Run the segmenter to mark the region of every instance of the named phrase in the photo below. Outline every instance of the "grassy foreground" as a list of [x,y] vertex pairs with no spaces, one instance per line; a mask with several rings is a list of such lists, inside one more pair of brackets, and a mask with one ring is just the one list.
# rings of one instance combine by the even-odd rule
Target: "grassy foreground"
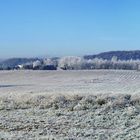
[[22,95],[18,97],[16,96],[4,96],[0,97],[0,139],[37,139],[44,140],[48,139],[50,140],[57,139],[75,140],[79,139],[89,140],[96,139],[100,140],[121,139],[140,139],[140,95],[128,95],[124,94],[118,95],[107,94],[99,95],[87,95],[89,96],[79,95],[43,95]]

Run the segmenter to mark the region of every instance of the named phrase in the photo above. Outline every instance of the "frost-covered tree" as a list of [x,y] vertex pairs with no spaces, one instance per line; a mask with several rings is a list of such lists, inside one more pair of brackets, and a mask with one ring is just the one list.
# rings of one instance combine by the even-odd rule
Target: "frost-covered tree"
[[39,68],[41,65],[41,61],[37,60],[38,61],[33,62],[33,69],[39,69]]
[[52,66],[57,67],[58,63],[57,60],[49,58],[43,60],[43,65],[48,66]]
[[111,60],[112,62],[116,62],[118,60],[117,57],[118,56],[113,56]]
[[68,69],[72,70],[75,69],[81,69],[82,67],[82,65],[84,61],[81,57],[71,56],[65,56],[67,57],[63,57],[59,60],[58,65],[59,68],[67,70]]
[[48,58],[49,59],[44,59],[43,62],[44,65],[53,65],[53,61],[52,60]]
[[33,63],[32,62],[28,62],[28,63],[23,64],[23,69],[33,69]]

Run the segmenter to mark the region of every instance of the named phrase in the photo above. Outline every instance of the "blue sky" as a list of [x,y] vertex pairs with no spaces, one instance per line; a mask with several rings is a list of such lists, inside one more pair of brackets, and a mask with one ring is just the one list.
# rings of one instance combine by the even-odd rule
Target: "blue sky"
[[21,57],[44,56],[54,56],[73,55],[77,55],[92,54],[105,51],[118,50],[136,50],[140,49],[140,0],[0,0],[0,58],[11,57]]

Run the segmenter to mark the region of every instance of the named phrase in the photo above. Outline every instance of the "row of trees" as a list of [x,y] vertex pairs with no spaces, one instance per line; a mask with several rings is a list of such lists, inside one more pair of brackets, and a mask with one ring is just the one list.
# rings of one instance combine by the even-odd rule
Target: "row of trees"
[[7,68],[8,70],[13,69],[25,69],[42,70],[55,70],[59,69],[66,70],[73,70],[94,69],[117,69],[134,70],[140,70],[140,60],[126,60],[128,61],[122,60],[117,60],[117,57],[113,56],[111,60],[99,59],[98,58],[90,59],[87,60],[81,57],[71,56],[67,56],[65,57],[54,59],[43,59],[34,61],[19,65],[13,68]]
[[136,70],[140,69],[140,60],[126,60],[128,61],[117,60],[117,57],[113,56],[111,60],[107,60],[99,59],[98,58],[86,60],[80,57],[64,57],[60,59],[59,64],[58,66],[62,69],[119,69],[132,70]]
[[17,66],[16,69],[26,69],[41,70],[56,70],[58,66],[58,64],[57,60],[47,59],[42,59],[44,60],[39,60],[32,62],[27,63],[20,65]]

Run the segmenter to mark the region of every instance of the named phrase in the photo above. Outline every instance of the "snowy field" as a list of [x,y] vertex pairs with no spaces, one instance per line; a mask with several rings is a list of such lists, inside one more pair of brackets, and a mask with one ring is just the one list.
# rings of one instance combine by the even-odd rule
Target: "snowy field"
[[50,139],[82,140],[89,140],[96,139],[100,140],[133,139],[140,139],[140,76],[140,72],[136,71],[110,70],[94,70],[92,71],[0,71],[0,139],[26,139],[37,139],[43,140]]
[[93,94],[102,93],[100,94],[107,93],[126,93],[130,94],[139,93],[140,91],[140,72],[134,71],[127,71],[119,70],[121,71],[115,70],[95,70],[93,71],[0,71],[0,94],[18,93],[22,94],[27,93],[39,93],[52,94],[50,93],[59,94],[69,94],[67,93],[74,94],[72,93],[79,94]]

